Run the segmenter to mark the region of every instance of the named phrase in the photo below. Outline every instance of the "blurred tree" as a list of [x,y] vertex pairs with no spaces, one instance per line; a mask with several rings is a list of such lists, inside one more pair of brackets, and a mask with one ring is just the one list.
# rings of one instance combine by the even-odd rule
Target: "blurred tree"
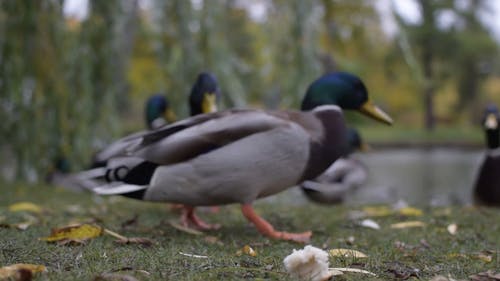
[[126,93],[120,93],[118,85],[124,85],[124,79],[117,69],[124,58],[113,54],[122,53],[123,45],[116,44],[115,36],[118,29],[115,20],[121,13],[119,6],[111,1],[91,1],[89,17],[81,24],[66,20],[62,12],[62,1],[40,1],[21,0],[19,1],[0,1],[0,26],[2,30],[0,41],[0,98],[2,125],[0,129],[3,137],[0,144],[2,155],[12,152],[12,157],[1,157],[17,164],[15,170],[15,179],[24,179],[35,180],[46,174],[58,159],[67,157],[77,168],[90,158],[94,139],[109,139],[118,128],[117,121],[118,106],[126,97]]
[[[466,109],[473,109],[478,106],[474,102],[479,100],[478,97],[481,90],[481,85],[485,78],[492,74],[494,61],[497,60],[498,50],[498,46],[489,31],[481,20],[482,13],[492,12],[491,1],[481,0],[471,0],[465,7],[455,6],[454,11],[461,20],[454,28],[458,48],[454,48],[455,52],[449,52],[454,56],[451,57],[453,69],[456,71],[456,86],[458,94],[458,101],[455,107],[458,112],[462,112]],[[482,112],[482,107],[479,112]]]
[[[458,94],[458,101],[456,105],[457,112],[463,111],[469,105],[478,94],[481,78],[487,74],[488,62],[493,60],[496,56],[498,47],[480,19],[481,12],[488,3],[484,0],[459,1],[447,0],[417,0],[421,13],[421,21],[416,24],[408,24],[401,17],[397,16],[402,32],[398,40],[408,63],[416,80],[421,88],[423,99],[425,128],[432,131],[435,126],[436,120],[434,97],[437,90],[445,85],[447,80],[453,80]],[[445,16],[454,18],[451,24],[445,25],[442,20]],[[464,9],[463,4],[468,4]]]

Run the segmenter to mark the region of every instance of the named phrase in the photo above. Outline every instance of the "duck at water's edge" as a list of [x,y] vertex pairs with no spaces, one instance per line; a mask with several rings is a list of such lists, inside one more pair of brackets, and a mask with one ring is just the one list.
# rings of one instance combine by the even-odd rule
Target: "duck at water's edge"
[[500,136],[500,129],[499,125],[500,119],[500,115],[497,107],[493,105],[489,105],[486,109],[482,124],[485,131],[487,149],[486,150],[486,154],[480,167],[473,191],[473,195],[474,203],[479,205],[494,206],[500,207]]

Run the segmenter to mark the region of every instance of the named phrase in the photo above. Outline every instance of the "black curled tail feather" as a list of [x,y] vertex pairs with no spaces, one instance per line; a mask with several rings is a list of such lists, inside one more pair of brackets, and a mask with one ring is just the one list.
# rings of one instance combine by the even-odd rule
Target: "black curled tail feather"
[[[107,168],[105,176],[106,181],[111,182],[122,182],[128,184],[144,186],[145,185],[149,185],[153,175],[156,169],[159,165],[155,163],[143,160],[139,162],[135,161],[138,159],[133,159],[130,161],[120,161],[121,163],[117,165],[115,164],[113,168]],[[146,189],[139,190],[125,193],[121,193],[120,195],[131,198],[138,199],[143,199]]]
[[154,173],[158,165],[152,162],[144,161],[132,167],[125,165],[120,165],[113,168],[107,169],[105,177],[108,182],[120,181],[125,183],[139,185],[145,185],[149,184]]

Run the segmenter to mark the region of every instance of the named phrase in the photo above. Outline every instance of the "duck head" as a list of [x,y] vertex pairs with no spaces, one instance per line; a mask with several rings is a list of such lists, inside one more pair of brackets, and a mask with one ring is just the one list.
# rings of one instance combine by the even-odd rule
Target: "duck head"
[[192,116],[204,113],[217,112],[217,104],[219,97],[219,92],[217,80],[213,74],[206,72],[201,72],[198,76],[196,81],[191,90],[189,99],[190,109],[191,116]]
[[483,118],[482,124],[486,134],[486,144],[489,149],[494,149],[500,147],[500,129],[499,125],[500,119],[500,114],[498,109],[495,105],[491,104],[486,107]]
[[167,99],[164,95],[160,94],[156,94],[148,98],[145,105],[145,116],[146,122],[148,129],[155,129],[160,127],[168,123],[173,123],[176,119],[176,114],[171,110],[170,105]]
[[361,136],[357,130],[353,128],[348,128],[347,131],[347,138],[349,146],[349,150],[348,154],[354,153],[356,151],[361,151],[365,152],[370,150],[370,148],[368,144],[361,138]]
[[321,105],[330,104],[337,105],[343,109],[350,110],[356,110],[380,122],[390,125],[393,123],[392,118],[379,108],[372,103],[369,99],[367,90],[360,78],[352,74],[344,72],[337,72],[324,75],[312,83],[307,90],[301,106],[301,110],[311,110],[316,107]]

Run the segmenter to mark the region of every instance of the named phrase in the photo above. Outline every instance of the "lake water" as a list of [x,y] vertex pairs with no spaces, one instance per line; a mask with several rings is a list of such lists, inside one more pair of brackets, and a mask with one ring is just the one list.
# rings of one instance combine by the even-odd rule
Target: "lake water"
[[[428,149],[389,149],[379,150],[354,156],[362,161],[368,167],[369,175],[365,185],[346,198],[346,204],[354,204],[393,203],[402,199],[410,204],[440,206],[454,204],[461,205],[471,203],[471,194],[478,168],[485,153],[481,150],[465,150],[453,148],[430,148]],[[289,192],[285,192],[270,200],[286,201],[290,203],[302,204],[307,202],[299,189],[295,188]]]

